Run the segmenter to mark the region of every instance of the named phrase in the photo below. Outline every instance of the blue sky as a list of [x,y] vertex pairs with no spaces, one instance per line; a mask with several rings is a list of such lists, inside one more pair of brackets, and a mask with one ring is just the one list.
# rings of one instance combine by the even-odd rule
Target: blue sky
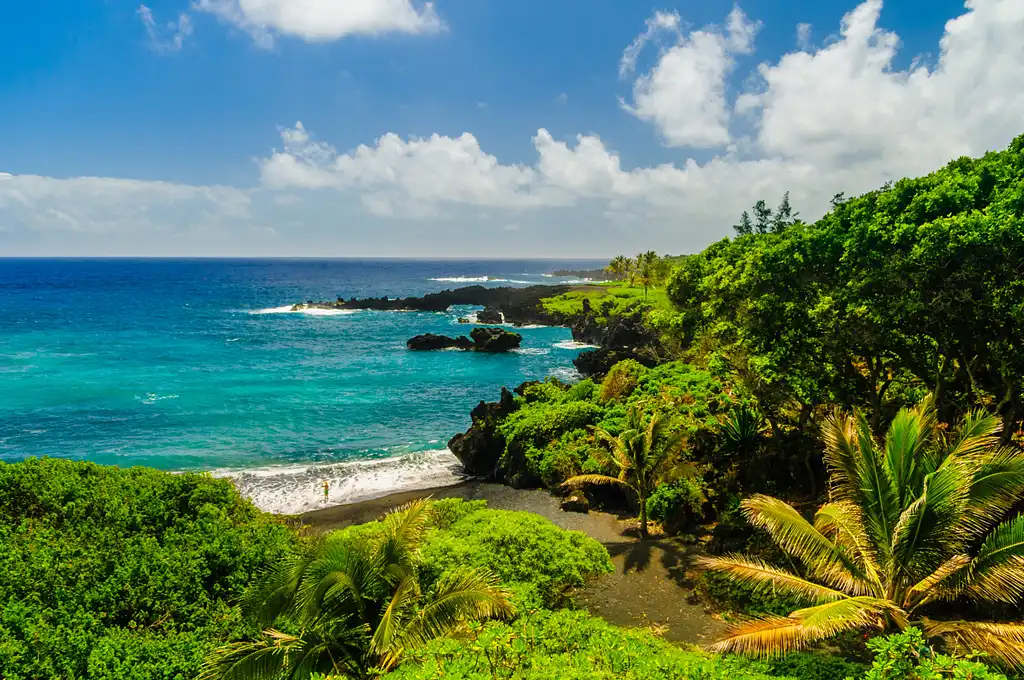
[[[0,5],[0,174],[0,255],[212,255],[601,256],[632,250],[693,251],[727,234],[738,213],[761,196],[774,203],[788,189],[805,217],[818,217],[835,191],[863,192],[893,177],[926,172],[953,157],[1002,147],[1024,130],[1023,0],[863,2],[641,2],[633,0],[439,0],[429,5],[411,0],[149,0],[145,5],[119,0],[50,0]],[[623,58],[636,45],[635,64]]]

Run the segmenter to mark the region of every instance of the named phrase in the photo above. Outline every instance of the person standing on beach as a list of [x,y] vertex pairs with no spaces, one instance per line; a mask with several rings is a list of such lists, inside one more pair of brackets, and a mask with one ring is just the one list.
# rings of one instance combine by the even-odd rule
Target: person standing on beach
[[329,484],[327,480],[322,480],[322,484],[324,496],[324,501],[327,502],[329,498]]

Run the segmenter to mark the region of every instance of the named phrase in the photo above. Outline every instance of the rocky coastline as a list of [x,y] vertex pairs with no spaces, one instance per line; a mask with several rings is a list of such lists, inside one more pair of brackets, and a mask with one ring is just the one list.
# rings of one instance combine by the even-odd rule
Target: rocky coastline
[[430,333],[415,336],[407,341],[407,348],[416,351],[426,351],[448,349],[454,349],[490,353],[498,353],[505,352],[518,348],[522,342],[522,338],[520,334],[496,328],[475,328],[471,331],[469,339],[465,336],[452,337]]

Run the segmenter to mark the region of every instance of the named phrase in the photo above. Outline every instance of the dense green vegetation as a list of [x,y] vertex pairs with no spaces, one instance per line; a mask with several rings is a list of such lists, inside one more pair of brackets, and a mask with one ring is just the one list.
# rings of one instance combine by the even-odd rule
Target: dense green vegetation
[[931,395],[913,409],[903,409],[895,417],[883,442],[876,442],[864,417],[834,416],[824,424],[825,454],[832,476],[831,501],[817,510],[812,524],[784,501],[760,494],[749,497],[741,504],[750,522],[767,533],[788,556],[804,564],[804,571],[781,569],[756,558],[733,556],[703,559],[705,568],[728,575],[731,580],[798,600],[804,605],[785,616],[763,617],[737,625],[713,647],[719,651],[751,652],[756,654],[785,652],[853,630],[906,629],[912,621],[930,637],[942,638],[948,648],[967,653],[979,649],[1014,666],[1024,667],[1024,624],[930,619],[926,613],[940,603],[969,602],[997,607],[1019,604],[1024,593],[1024,572],[1019,555],[1024,544],[1024,514],[1002,521],[1024,493],[1024,450],[999,446],[999,418],[970,412],[954,431],[941,431]]
[[292,531],[241,498],[229,482],[192,474],[174,475],[137,467],[127,470],[56,459],[0,465],[0,677],[10,680],[43,678],[194,679],[204,654],[221,641],[253,633],[253,628],[233,609],[237,600],[260,571],[289,553],[296,542]]
[[428,589],[419,577],[423,562],[421,550],[431,519],[429,503],[419,501],[387,515],[376,527],[379,531],[356,541],[341,533],[320,537],[264,574],[247,592],[242,605],[242,616],[269,627],[259,640],[234,642],[219,649],[209,657],[202,677],[211,679],[285,677],[301,680],[319,671],[362,679],[396,667],[407,651],[448,634],[467,621],[490,617],[509,617],[513,612],[508,595],[491,572],[457,564],[445,569]]
[[[520,455],[535,476],[553,489],[572,475],[617,475],[622,468],[608,459],[615,446],[594,436],[603,429],[622,435],[626,410],[633,408],[644,425],[664,416],[688,438],[682,460],[691,464],[692,475],[657,479],[647,504],[652,515],[675,528],[712,523],[711,552],[746,551],[755,558],[723,573],[741,577],[738,588],[716,573],[705,578],[700,590],[733,611],[770,617],[748,625],[749,646],[734,637],[727,648],[748,651],[788,649],[853,627],[902,628],[913,620],[952,649],[981,648],[1024,667],[1024,628],[995,626],[991,618],[1019,619],[1024,552],[1017,501],[1023,489],[1016,467],[1024,429],[1024,135],[1005,151],[956,160],[926,177],[903,180],[857,198],[833,197],[832,210],[815,223],[800,222],[786,198],[774,213],[763,200],[741,218],[734,237],[672,262],[665,289],[669,304],[643,304],[637,259],[618,257],[608,267],[635,292],[632,302],[588,300],[591,313],[607,319],[638,313],[660,333],[666,352],[676,360],[649,370],[632,361],[613,367],[598,386],[525,390],[520,408],[499,425],[510,460]],[[835,495],[852,472],[836,463],[835,409],[862,414],[850,443],[865,467],[850,485],[873,486],[875,496]],[[950,441],[963,417],[969,430],[985,426],[986,459],[974,431],[967,460]],[[763,560],[804,561],[792,577],[751,569]],[[580,314],[588,291],[545,301],[551,309]],[[819,605],[810,624],[785,616],[809,604]],[[813,524],[801,514],[828,501]],[[926,411],[906,411],[930,394]],[[591,491],[591,501],[623,502]],[[544,423],[521,438],[526,423]],[[833,475],[831,499],[825,498],[829,473]],[[768,500],[757,494],[770,494],[796,503]],[[638,494],[625,497],[639,511]],[[856,540],[840,534],[857,528]]]
[[[815,223],[800,222],[786,198],[773,213],[762,200],[736,226],[736,235],[689,257],[619,256],[608,267],[618,280],[543,301],[554,318],[588,315],[599,323],[640,315],[665,346],[653,368],[624,360],[600,378],[569,386],[553,380],[524,386],[511,408],[490,421],[505,470],[553,489],[584,483],[591,503],[632,507],[669,530],[702,532],[711,556],[699,590],[739,620],[717,649],[757,654],[785,652],[839,635],[840,649],[863,647],[866,632],[874,654],[869,680],[936,680],[943,677],[1002,680],[980,660],[1024,668],[1024,625],[1018,624],[1024,592],[1024,453],[1024,136],[1005,151],[960,159],[925,177],[900,181],[857,198],[834,197],[831,211]],[[440,501],[323,537],[306,535],[254,509],[224,480],[55,460],[0,465],[0,677],[9,680],[44,678],[197,678],[205,658],[207,677],[317,677],[317,673],[401,678],[699,678],[780,676],[816,680],[862,677],[866,670],[833,655],[792,655],[761,661],[682,650],[646,630],[624,630],[565,607],[589,577],[611,570],[607,550],[584,535],[566,532],[534,514],[493,511],[476,502]]]

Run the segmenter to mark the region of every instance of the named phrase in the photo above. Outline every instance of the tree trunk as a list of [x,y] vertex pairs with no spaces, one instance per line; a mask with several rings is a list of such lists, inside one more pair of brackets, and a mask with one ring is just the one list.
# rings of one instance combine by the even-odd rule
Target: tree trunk
[[639,498],[640,508],[640,534],[642,539],[648,539],[648,521],[646,503],[646,497],[641,495]]

